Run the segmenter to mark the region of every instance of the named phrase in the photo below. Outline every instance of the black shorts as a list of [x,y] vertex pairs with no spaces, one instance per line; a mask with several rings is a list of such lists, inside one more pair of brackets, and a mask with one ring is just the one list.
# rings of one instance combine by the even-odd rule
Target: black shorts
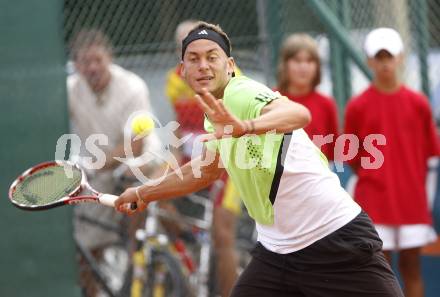
[[243,272],[233,290],[231,297],[267,297],[294,297],[298,296],[317,297],[361,297],[366,296],[389,297],[404,297],[398,282],[381,250],[382,243],[369,217],[365,212],[361,212],[356,218],[341,228],[322,239],[303,249],[289,254],[277,254],[266,249],[258,242],[252,253],[252,260]]

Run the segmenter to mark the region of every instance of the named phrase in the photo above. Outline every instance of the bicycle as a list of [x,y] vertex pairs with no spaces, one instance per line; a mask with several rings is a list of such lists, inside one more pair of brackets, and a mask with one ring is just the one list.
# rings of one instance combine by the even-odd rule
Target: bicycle
[[[174,215],[160,208],[157,202],[150,203],[148,207],[148,215],[145,222],[145,228],[136,231],[136,236],[138,248],[133,254],[133,279],[131,287],[131,297],[158,297],[169,296],[173,297],[190,296],[205,297],[209,296],[209,281],[211,248],[210,235],[210,226],[212,222],[212,204],[209,199],[194,194],[184,198],[196,203],[203,203],[205,209],[203,219]],[[196,268],[195,262],[182,240],[171,237],[160,229],[160,218],[174,221],[188,228],[198,229],[196,233],[199,251]]]
[[[192,194],[175,201],[185,202],[191,204],[191,210],[198,204],[202,209],[202,219],[194,218],[194,210],[190,216],[180,213],[176,215],[160,208],[157,202],[150,203],[148,207],[148,214],[145,224],[145,229],[136,231],[136,237],[138,241],[138,249],[133,256],[133,276],[138,272],[138,277],[133,279],[131,297],[147,296],[151,297],[174,296],[178,297],[183,296],[206,297],[215,296],[215,284],[213,254],[211,236],[212,217],[214,204],[212,200],[199,194]],[[237,249],[239,258],[240,271],[247,265],[250,260],[249,250],[254,246],[256,233],[253,222],[247,214],[240,218],[241,225],[238,229]],[[189,248],[179,239],[172,238],[160,230],[160,218],[174,221],[192,230],[195,236],[196,242]],[[155,259],[156,254],[162,256],[165,260],[159,260]],[[147,294],[145,290],[150,290],[154,293]],[[162,280],[165,273],[167,282]],[[141,251],[144,256],[139,256]],[[153,280],[159,280],[158,284]]]
[[[156,201],[149,204],[144,227],[136,230],[133,241],[127,233],[127,219],[124,218],[125,223],[115,232],[119,232],[119,240],[107,248],[104,252],[105,256],[99,262],[77,243],[79,251],[87,261],[93,275],[103,292],[110,297],[161,297],[165,296],[178,297],[183,296],[206,297],[214,296],[215,288],[212,255],[211,231],[213,208],[213,201],[205,194],[197,193],[175,200],[177,204],[191,204],[186,206],[186,213],[180,206],[178,215],[161,208]],[[240,264],[243,268],[250,259],[248,252],[253,245],[255,232],[254,224],[244,215],[245,224],[239,224],[237,245],[240,257]],[[169,233],[163,226],[163,221],[172,221],[190,230],[195,242],[186,244],[174,235]],[[117,181],[123,189],[137,181],[122,176],[116,176]],[[216,190],[211,190],[213,196]],[[109,226],[100,226],[104,229]],[[245,241],[239,238],[247,238]],[[239,220],[243,221],[243,217]]]
[[133,266],[132,270],[131,297],[141,297],[145,296],[158,297],[170,296],[173,297],[184,296],[184,289],[182,273],[180,269],[180,264],[171,253],[168,236],[158,232],[157,207],[156,203],[151,203],[148,208],[149,215],[146,220],[145,226],[145,230],[140,229],[136,233],[136,238],[138,242],[138,247],[132,256],[132,262]]
[[74,236],[74,241],[79,258],[83,259],[84,263],[78,267],[82,270],[87,270],[94,279],[81,279],[80,284],[83,291],[83,295],[88,297],[87,289],[90,285],[97,288],[92,289],[97,291],[96,296],[103,292],[109,297],[119,297],[128,296],[130,282],[127,273],[131,268],[130,260],[128,251],[130,250],[128,236],[126,231],[126,218],[122,219],[120,226],[116,227],[88,217],[77,216],[77,220],[81,220],[93,226],[112,232],[116,235],[116,239],[110,242],[101,249],[101,253],[98,257],[95,255],[78,240]]
[[[168,296],[207,296],[210,266],[209,260],[211,252],[210,231],[213,204],[210,200],[197,194],[192,194],[183,199],[201,205],[203,215],[200,219],[189,216],[178,216],[158,207],[156,202],[150,203],[146,213],[145,225],[130,236],[127,231],[128,218],[124,217],[121,225],[116,228],[105,224],[94,218],[82,217],[77,218],[103,230],[110,230],[118,235],[118,239],[103,251],[104,256],[98,260],[76,239],[78,253],[86,260],[87,267],[90,271],[94,279],[99,287],[101,292],[110,297],[147,296],[155,297]],[[196,241],[198,245],[197,268],[193,257],[189,256],[184,243],[164,230],[161,220],[172,220],[189,229],[193,235],[197,237]],[[114,177],[119,192],[129,186],[137,185],[138,181],[124,175],[123,170],[115,170]]]

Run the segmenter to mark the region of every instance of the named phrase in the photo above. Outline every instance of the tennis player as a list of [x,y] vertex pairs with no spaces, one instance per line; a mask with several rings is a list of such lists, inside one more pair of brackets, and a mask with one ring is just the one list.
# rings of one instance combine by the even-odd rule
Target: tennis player
[[[241,275],[230,296],[333,296],[338,297],[351,296],[404,296],[381,250],[382,244],[369,218],[342,188],[337,177],[328,168],[326,159],[309,138],[303,129],[311,120],[309,111],[301,105],[291,101],[263,85],[244,76],[233,77],[234,61],[231,55],[231,45],[228,37],[218,26],[201,22],[188,35],[182,42],[182,72],[187,82],[197,94],[197,98],[206,115],[204,128],[210,133],[206,137],[214,140],[206,142],[204,155],[182,166],[183,180],[171,172],[160,185],[129,188],[114,203],[117,210],[127,212],[123,207],[124,203],[138,202],[140,212],[152,201],[181,196],[205,187],[216,179],[225,169],[237,187],[251,217],[255,220],[258,233],[258,242],[252,253],[252,260]],[[193,169],[201,167],[201,177]]]

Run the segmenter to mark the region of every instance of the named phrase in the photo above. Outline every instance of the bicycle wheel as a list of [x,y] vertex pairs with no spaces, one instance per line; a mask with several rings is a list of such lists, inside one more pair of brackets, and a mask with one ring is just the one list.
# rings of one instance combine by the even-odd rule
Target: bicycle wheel
[[105,278],[110,288],[115,292],[117,296],[126,296],[129,291],[130,282],[131,280],[127,278],[127,272],[131,267],[130,260],[130,256],[127,250],[127,246],[115,245],[105,249],[103,258],[105,259],[99,264],[101,271]]
[[185,297],[189,296],[188,288],[184,279],[184,276],[179,262],[173,255],[168,252],[159,250],[153,250],[150,261],[147,265],[146,271],[147,273],[145,280],[146,281],[143,287],[142,297]]
[[108,223],[92,218],[75,214],[75,219],[81,222],[82,227],[89,227],[98,230],[103,230],[109,234],[107,242],[97,249],[92,249],[88,246],[78,237],[74,235],[74,240],[77,248],[79,264],[79,273],[80,285],[83,292],[84,296],[92,296],[96,295],[110,297],[119,297],[126,296],[130,285],[130,279],[127,278],[129,270],[131,269],[129,246],[130,242],[127,238],[125,223],[123,220],[117,225]]

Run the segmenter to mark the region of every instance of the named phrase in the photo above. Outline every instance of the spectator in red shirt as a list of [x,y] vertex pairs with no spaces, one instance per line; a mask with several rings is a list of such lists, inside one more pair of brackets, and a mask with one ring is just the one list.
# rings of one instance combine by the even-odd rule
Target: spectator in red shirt
[[320,66],[321,66],[317,45],[313,38],[306,34],[293,34],[286,39],[282,45],[278,69],[278,83],[277,90],[283,95],[294,101],[304,105],[310,110],[312,117],[311,123],[304,129],[309,136],[325,155],[330,160],[334,160],[334,147],[336,139],[338,136],[338,121],[336,104],[334,100],[318,92],[316,89],[320,82],[321,76]]
[[[424,292],[419,260],[421,247],[434,240],[436,235],[431,225],[431,218],[428,206],[425,185],[428,158],[439,154],[437,135],[428,101],[424,96],[410,89],[400,82],[398,76],[398,68],[402,61],[403,42],[395,30],[387,28],[379,28],[369,33],[365,42],[365,49],[368,59],[368,64],[374,75],[373,83],[361,94],[351,100],[347,106],[344,133],[354,134],[359,138],[360,152],[349,163],[358,176],[354,197],[366,212],[370,215],[383,242],[383,249],[390,262],[390,251],[399,251],[399,269],[405,285],[405,297],[422,297]],[[383,155],[383,164],[372,170],[370,165],[378,160],[370,154],[372,148]],[[382,140],[370,142],[370,148],[364,143],[365,137],[374,134],[383,134]]]

